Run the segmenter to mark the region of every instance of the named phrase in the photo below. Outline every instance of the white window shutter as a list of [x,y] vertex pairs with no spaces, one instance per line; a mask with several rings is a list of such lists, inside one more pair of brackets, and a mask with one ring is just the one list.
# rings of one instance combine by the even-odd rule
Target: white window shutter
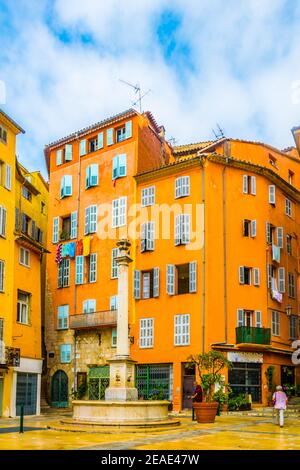
[[257,233],[257,224],[256,220],[252,220],[251,223],[251,237],[254,237],[252,238],[256,237]]
[[62,164],[62,150],[60,149],[61,150],[57,150],[56,153],[56,165],[58,166]]
[[72,144],[66,144],[65,147],[65,161],[72,161]]
[[108,129],[107,128],[106,137],[106,142],[108,146],[115,144],[114,143],[114,129],[112,128]]
[[176,178],[175,183],[175,198],[177,198],[181,197],[182,191],[182,179],[180,178]]
[[158,296],[159,298],[159,294],[160,276],[160,272],[159,267],[155,267],[154,269],[153,267],[153,297],[157,298]]
[[283,236],[283,227],[277,227],[276,232],[276,238],[277,246],[281,248],[283,248],[284,243]]
[[127,220],[127,198],[126,196],[119,198],[119,227],[126,226]]
[[197,292],[197,261],[194,261],[189,263],[189,291],[190,293],[194,293]]
[[252,195],[256,195],[256,178],[255,176],[251,176],[251,193]]
[[269,222],[266,222],[266,240],[268,244],[271,243],[271,226]]
[[244,284],[245,279],[244,272],[244,266],[240,266],[239,269],[239,282],[240,284]]
[[132,137],[132,121],[130,120],[125,123],[125,129],[126,139],[128,139]]
[[190,241],[190,214],[182,214],[181,219],[181,242],[184,244],[188,244]]
[[243,192],[244,194],[248,194],[248,175],[243,175]]
[[254,280],[254,286],[260,286],[260,269],[258,268],[253,268]]
[[88,234],[89,233],[90,223],[90,207],[87,207],[85,210],[85,220],[84,231],[84,235]]
[[90,186],[90,166],[87,166],[86,169],[86,188],[89,188]]
[[126,169],[127,156],[126,154],[122,154],[120,155],[119,156],[119,163],[118,161],[119,167],[119,177],[122,177],[126,176],[127,167]]
[[279,269],[278,267],[278,291],[281,293],[285,293],[285,269],[284,267],[280,267]]
[[146,223],[142,223],[144,224],[141,224],[141,240],[140,251],[143,252],[146,250],[146,242],[147,244],[146,235]]
[[147,224],[147,233],[146,237],[147,241],[147,247],[146,245],[147,250],[152,251],[154,250],[154,240],[155,230],[154,223],[153,221],[149,221]]
[[257,328],[261,328],[262,326],[262,316],[261,311],[256,310],[255,313],[255,325]]
[[96,233],[97,231],[97,207],[96,205],[92,205],[89,209],[90,209],[89,218],[89,232],[87,233]]
[[71,229],[70,238],[72,239],[76,239],[77,237],[77,211],[75,211],[71,213]]
[[90,186],[97,186],[98,184],[98,174],[99,168],[98,164],[91,164],[90,167]]
[[80,156],[82,156],[86,155],[86,143],[87,143],[86,139],[82,140],[80,142],[79,148]]
[[175,246],[180,245],[181,241],[181,214],[175,216]]
[[276,199],[275,196],[275,185],[269,185],[269,203],[271,204],[275,204]]
[[84,266],[84,258],[81,254],[80,256],[76,256],[76,268],[75,279],[75,283],[76,285],[81,284],[83,284]]
[[166,277],[167,285],[167,294],[170,295],[174,295],[175,293],[175,265],[168,264],[167,267],[167,279]]
[[119,156],[115,156],[112,161],[112,179],[114,180],[118,178],[119,176]]
[[141,271],[139,270],[134,270],[134,299],[140,299],[141,297]]
[[237,326],[239,327],[244,326],[244,310],[242,309],[237,309]]
[[54,217],[53,220],[53,225],[52,242],[54,243],[58,243],[59,233],[59,217]]
[[101,132],[98,134],[97,145],[97,149],[102,149],[103,147],[103,132]]

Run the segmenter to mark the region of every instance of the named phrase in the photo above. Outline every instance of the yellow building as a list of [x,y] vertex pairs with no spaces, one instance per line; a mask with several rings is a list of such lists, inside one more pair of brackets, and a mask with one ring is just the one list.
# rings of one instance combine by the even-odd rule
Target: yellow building
[[45,255],[48,197],[48,186],[39,172],[28,172],[15,158],[15,147],[17,134],[24,131],[6,115],[1,110],[0,115],[0,154],[1,161],[0,212],[0,336],[2,342],[0,361],[0,416],[15,416],[20,414],[21,405],[24,405],[25,414],[39,414],[42,365],[41,340],[41,321],[44,301]]

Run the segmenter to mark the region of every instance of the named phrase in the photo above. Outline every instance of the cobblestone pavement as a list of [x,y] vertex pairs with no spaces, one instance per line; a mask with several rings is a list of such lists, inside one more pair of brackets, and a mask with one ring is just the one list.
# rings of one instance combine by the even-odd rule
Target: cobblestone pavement
[[[177,427],[160,430],[137,430],[136,432],[115,430],[76,427],[76,431],[48,429],[48,426],[55,426],[62,416],[60,413],[47,416],[25,418],[25,434],[18,434],[18,419],[0,419],[0,449],[15,450],[33,450],[37,449],[52,450],[126,450],[130,449],[157,450],[229,450],[233,449],[246,450],[268,450],[300,450],[300,421],[296,418],[286,419],[285,428],[280,428],[268,417],[238,416],[224,415],[217,417],[215,424],[199,424],[192,422],[190,417],[180,417],[181,425]],[[26,427],[31,429],[26,431]]]

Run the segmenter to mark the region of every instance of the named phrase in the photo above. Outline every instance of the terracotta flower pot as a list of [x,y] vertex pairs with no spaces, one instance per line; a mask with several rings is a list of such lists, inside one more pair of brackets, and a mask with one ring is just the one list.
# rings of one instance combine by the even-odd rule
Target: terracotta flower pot
[[223,404],[221,409],[223,412],[227,412],[228,410],[228,404]]
[[216,402],[206,403],[208,402],[202,402],[198,403],[196,402],[192,404],[195,411],[196,417],[196,419],[198,423],[214,423],[218,407],[218,403]]

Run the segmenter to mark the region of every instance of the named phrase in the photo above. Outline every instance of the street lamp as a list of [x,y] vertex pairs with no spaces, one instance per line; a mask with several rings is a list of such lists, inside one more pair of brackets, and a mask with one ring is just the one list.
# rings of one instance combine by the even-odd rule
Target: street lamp
[[292,312],[292,307],[291,305],[287,305],[285,309],[287,316],[291,316]]

